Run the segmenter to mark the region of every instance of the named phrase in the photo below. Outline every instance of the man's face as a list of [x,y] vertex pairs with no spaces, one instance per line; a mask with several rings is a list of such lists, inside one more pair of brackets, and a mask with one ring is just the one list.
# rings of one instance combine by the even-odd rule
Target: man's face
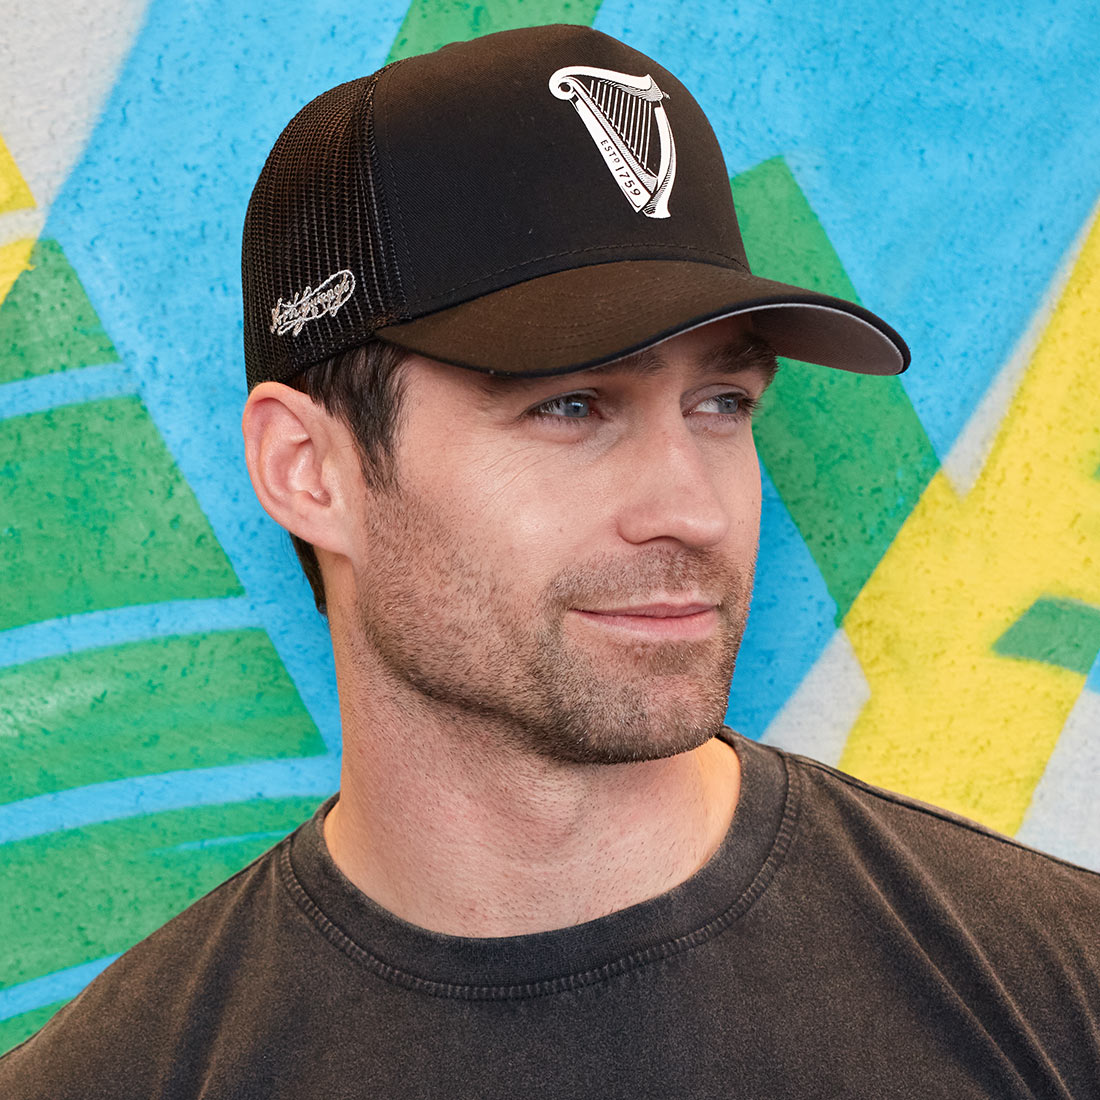
[[362,640],[395,682],[434,704],[457,709],[519,748],[564,763],[614,763],[662,757],[697,747],[719,731],[750,599],[759,524],[761,482],[748,413],[770,380],[767,355],[753,354],[743,318],[710,323],[608,367],[545,379],[502,380],[416,357],[407,366],[407,385],[396,447],[396,488],[391,494],[364,490],[363,540],[353,563]]

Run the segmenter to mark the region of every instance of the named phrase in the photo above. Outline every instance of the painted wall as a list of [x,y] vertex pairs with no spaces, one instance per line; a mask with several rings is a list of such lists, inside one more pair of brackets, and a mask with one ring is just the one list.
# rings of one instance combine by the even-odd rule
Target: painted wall
[[948,807],[1078,862],[1100,869],[1100,355],[1100,83],[1100,34],[1090,0],[1017,0],[1016,4],[839,0],[665,0],[494,0],[490,2],[237,0],[14,0],[0,36],[0,891],[0,1050],[29,1034],[117,954],[291,830],[338,784],[339,730],[328,641],[284,535],[262,515],[246,480],[237,427],[245,392],[240,347],[239,230],[251,184],[282,125],[312,95],[399,56],[512,25],[588,21],[657,57],[692,89],[717,126],[754,270],[862,301],[907,335],[915,364],[902,379],[869,379],[787,364],[757,427],[766,491],[758,589],[730,700],[730,723],[750,736],[809,753],[873,781]]

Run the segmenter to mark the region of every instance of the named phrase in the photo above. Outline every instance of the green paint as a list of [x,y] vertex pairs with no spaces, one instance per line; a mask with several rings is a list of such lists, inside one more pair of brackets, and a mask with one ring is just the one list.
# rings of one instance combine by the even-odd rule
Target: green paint
[[84,366],[118,361],[118,356],[76,275],[56,241],[40,240],[33,247],[30,259],[31,268],[20,275],[0,307],[0,383]]
[[248,630],[159,639],[92,650],[0,669],[0,733],[6,776],[0,797],[5,801],[137,775],[320,754],[327,750],[265,632]]
[[137,398],[127,397],[63,407],[0,421],[0,629],[89,610],[177,599],[239,595],[243,591],[196,500],[165,447],[149,415]]
[[[125,950],[272,846],[272,838],[243,835],[292,830],[315,811],[319,798],[290,798],[191,808],[44,835],[5,845],[0,863],[0,941],[5,945],[0,964],[0,988],[13,985]],[[234,836],[239,840],[201,847],[192,842]]]
[[998,639],[993,648],[998,655],[1046,663],[1084,675],[1088,674],[1100,651],[1100,608],[1076,600],[1044,597],[1038,600]]
[[[816,562],[837,605],[837,622],[842,620],[937,469],[938,459],[898,377],[872,377],[787,361],[774,383],[756,426],[757,444],[764,464]],[[855,291],[825,233],[783,159],[774,158],[731,180],[747,255],[755,273],[858,302]]]
[[0,1021],[0,1055],[10,1050],[39,1030],[67,1002],[62,1001]]
[[563,23],[591,25],[603,0],[486,0],[472,3],[459,0],[413,0],[386,61],[392,61],[413,55],[432,51],[450,42],[468,40],[499,31],[546,24]]

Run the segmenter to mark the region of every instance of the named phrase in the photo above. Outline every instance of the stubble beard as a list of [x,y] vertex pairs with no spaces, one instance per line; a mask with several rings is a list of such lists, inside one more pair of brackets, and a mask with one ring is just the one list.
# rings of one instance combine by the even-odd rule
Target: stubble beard
[[[602,554],[560,570],[534,602],[508,585],[507,563],[494,558],[491,547],[464,540],[435,511],[412,494],[398,490],[374,500],[368,532],[370,572],[359,581],[357,615],[362,639],[381,663],[390,682],[414,695],[410,715],[427,706],[455,730],[477,731],[507,748],[562,764],[618,764],[667,757],[699,747],[721,731],[730,683],[748,615],[755,560],[734,565],[705,550],[655,548],[626,558]],[[568,609],[619,606],[660,593],[706,592],[721,597],[716,633],[699,641],[650,642],[572,622]]]

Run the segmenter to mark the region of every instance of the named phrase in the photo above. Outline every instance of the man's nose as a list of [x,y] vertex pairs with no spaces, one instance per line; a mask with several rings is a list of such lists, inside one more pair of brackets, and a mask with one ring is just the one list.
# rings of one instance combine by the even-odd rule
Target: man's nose
[[640,544],[658,538],[673,538],[687,546],[702,548],[719,544],[729,531],[732,520],[727,502],[718,490],[718,471],[708,462],[697,438],[681,418],[679,425],[666,425],[635,440],[624,460],[622,494],[618,510],[619,535],[630,543]]

